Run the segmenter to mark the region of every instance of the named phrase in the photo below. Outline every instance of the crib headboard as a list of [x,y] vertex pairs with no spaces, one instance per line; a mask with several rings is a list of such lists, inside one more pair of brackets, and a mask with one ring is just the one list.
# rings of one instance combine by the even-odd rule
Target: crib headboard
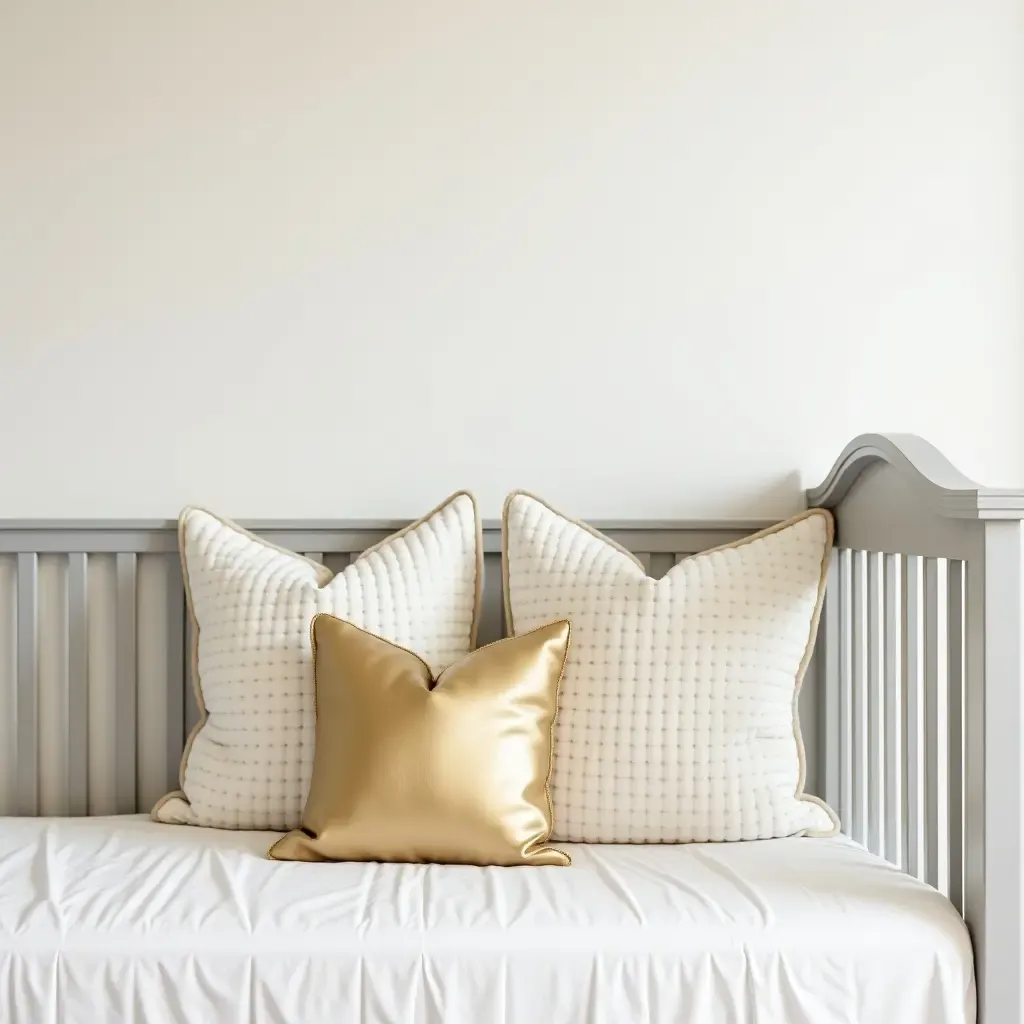
[[[871,434],[850,442],[821,486],[807,492],[808,504],[829,508],[836,515],[837,537],[815,657],[800,700],[808,759],[808,786],[839,810],[844,831],[902,869],[946,892],[966,919],[975,943],[980,1006],[989,1021],[1024,1018],[1024,490],[983,488],[962,475],[935,449],[915,436]],[[0,814],[106,814],[146,810],[175,783],[184,739],[198,715],[187,676],[191,646],[173,521],[0,521]],[[747,520],[600,522],[594,524],[640,557],[656,577],[683,556],[742,537],[770,523]],[[245,524],[281,546],[311,555],[335,569],[404,524],[400,522],[271,522]],[[480,640],[500,637],[503,623],[499,526],[485,526],[485,601]]]
[[[0,521],[0,763],[0,814],[41,815],[97,815],[148,810],[161,795],[176,787],[183,743],[198,716],[191,679],[190,638],[174,521],[7,521]],[[597,527],[640,556],[651,575],[658,576],[688,554],[733,541],[770,524],[770,520],[741,520],[603,522]],[[353,558],[406,523],[404,521],[250,521],[242,524],[279,546],[304,553],[338,572]],[[501,637],[504,625],[499,522],[484,525],[485,577],[480,643]],[[808,695],[810,714],[815,714],[812,693]]]

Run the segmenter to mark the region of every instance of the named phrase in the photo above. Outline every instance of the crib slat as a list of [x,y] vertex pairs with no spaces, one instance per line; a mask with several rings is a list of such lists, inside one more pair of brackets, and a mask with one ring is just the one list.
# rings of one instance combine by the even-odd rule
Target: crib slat
[[304,555],[309,560],[318,564],[323,564],[323,552],[317,551],[310,552],[305,552]]
[[68,557],[67,577],[68,629],[67,764],[68,811],[71,816],[82,816],[88,814],[88,628],[87,624],[88,562],[86,553],[70,553]]
[[121,553],[116,556],[116,600],[115,609],[116,662],[115,755],[117,813],[136,812],[137,794],[136,737],[137,733],[136,579],[137,567],[135,553]]
[[824,767],[825,797],[827,803],[838,811],[840,804],[840,631],[841,618],[840,613],[839,551],[833,548],[828,568],[823,616],[824,628],[824,676],[823,751],[822,758]]
[[675,557],[670,553],[659,552],[651,555],[650,566],[649,571],[651,576],[656,579],[660,579],[675,565]]
[[34,552],[17,554],[17,565],[17,772],[18,814],[32,816],[38,813],[38,695],[37,672],[37,636],[38,558]]
[[883,839],[882,744],[882,731],[881,720],[883,696],[882,687],[883,628],[882,623],[882,609],[883,603],[881,563],[879,554],[870,551],[867,555],[867,687],[867,844],[872,853],[881,856]]
[[964,875],[964,813],[963,790],[964,750],[964,622],[965,566],[962,561],[950,561],[947,566],[947,664],[948,704],[948,756],[949,898],[957,909],[963,913]]
[[921,591],[922,574],[921,559],[916,556],[907,556],[903,565],[904,598],[903,673],[905,704],[905,746],[906,786],[904,839],[906,844],[904,862],[907,872],[917,878],[923,878],[923,775],[921,765],[923,722],[923,668],[921,652],[923,633]]
[[900,560],[897,555],[887,553],[884,557],[885,616],[884,627],[884,739],[885,761],[884,783],[885,817],[885,856],[891,863],[902,866],[901,817],[902,775],[900,734],[901,730],[901,708],[900,647],[902,628],[901,591],[899,577]]
[[485,580],[492,585],[484,585],[479,612],[477,638],[478,645],[483,645],[501,639],[505,634],[506,625],[503,602],[503,587],[493,585],[502,578],[501,552],[485,552],[483,571]]
[[868,691],[867,670],[867,581],[866,552],[854,551],[852,555],[853,579],[852,696],[852,766],[853,778],[852,783],[853,803],[850,834],[856,841],[867,844],[868,799],[867,770],[868,746],[867,695]]
[[327,554],[325,557],[325,564],[330,571],[335,575],[343,571],[352,561],[350,554],[340,553],[338,554]]
[[939,888],[939,814],[940,792],[939,756],[940,731],[939,726],[940,705],[939,652],[940,648],[939,625],[939,598],[938,559],[926,558],[924,564],[924,681],[925,743],[925,880],[934,887]]
[[166,710],[166,768],[168,789],[177,788],[184,737],[185,708],[184,704],[185,672],[184,595],[182,569],[178,554],[167,556],[167,641]]
[[852,599],[852,552],[845,549],[839,552],[839,693],[838,697],[840,728],[839,734],[840,782],[839,812],[843,830],[847,835],[851,834],[853,807],[852,782],[853,773],[852,712],[852,629],[853,620]]

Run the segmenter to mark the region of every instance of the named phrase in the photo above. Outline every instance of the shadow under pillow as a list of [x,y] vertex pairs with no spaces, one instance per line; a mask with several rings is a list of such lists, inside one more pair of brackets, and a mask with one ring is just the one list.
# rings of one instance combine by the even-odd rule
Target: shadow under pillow
[[559,621],[476,650],[444,670],[435,682],[429,668],[416,654],[328,614],[318,614],[311,625],[316,701],[316,743],[312,779],[300,826],[274,844],[268,855],[275,860],[433,862],[485,865],[568,865],[568,855],[546,845],[553,826],[548,788],[558,691],[569,643],[570,623]]

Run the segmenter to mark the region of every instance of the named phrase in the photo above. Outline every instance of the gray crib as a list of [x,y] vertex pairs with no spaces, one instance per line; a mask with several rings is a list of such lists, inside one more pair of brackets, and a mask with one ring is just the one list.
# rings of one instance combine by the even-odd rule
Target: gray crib
[[[911,435],[863,435],[846,447],[823,484],[807,492],[808,504],[831,509],[837,518],[837,540],[814,662],[800,702],[811,790],[823,795],[842,817],[844,831],[878,855],[945,892],[968,923],[975,946],[981,1017],[985,1024],[1024,1020],[1024,704],[1024,490],[984,489],[963,476],[934,447]],[[184,739],[198,715],[188,675],[190,642],[174,522],[168,521],[32,521],[0,520],[0,815],[98,815],[146,810],[175,783]],[[757,518],[724,520],[597,522],[596,526],[639,556],[655,578],[688,555],[741,537],[770,524]],[[244,524],[283,547],[308,554],[335,570],[403,524],[399,522],[267,521]],[[496,638],[503,631],[499,525],[485,524],[485,602],[480,641]]]

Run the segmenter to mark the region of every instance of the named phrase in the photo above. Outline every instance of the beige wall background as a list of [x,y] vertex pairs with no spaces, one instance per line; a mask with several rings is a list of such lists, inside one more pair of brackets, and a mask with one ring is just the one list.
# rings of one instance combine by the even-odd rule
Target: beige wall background
[[788,513],[856,432],[907,429],[927,436],[966,471],[990,483],[1024,483],[1024,5],[1014,0],[872,0],[850,5],[807,0],[460,3],[74,2],[0,2],[0,516],[172,516],[189,501],[238,517],[416,515],[458,486],[473,488],[490,516],[508,489],[525,486],[586,517]]

